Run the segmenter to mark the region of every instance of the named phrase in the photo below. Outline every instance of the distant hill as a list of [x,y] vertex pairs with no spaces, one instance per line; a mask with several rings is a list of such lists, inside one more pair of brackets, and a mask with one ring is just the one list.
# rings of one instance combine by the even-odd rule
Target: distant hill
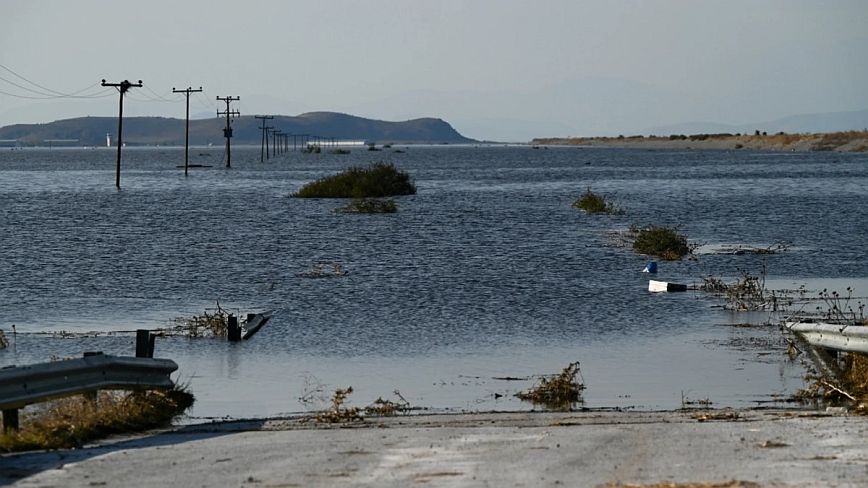
[[757,130],[772,133],[782,132],[791,133],[826,133],[855,130],[859,131],[868,128],[868,110],[807,114],[801,114],[763,122],[744,124],[725,124],[710,122],[694,122],[650,128],[642,132],[647,135],[652,134],[667,136],[673,134],[731,133],[753,133]]
[[[269,125],[289,134],[305,134],[342,140],[359,140],[383,143],[468,143],[474,141],[458,133],[449,123],[437,118],[422,118],[398,122],[383,121],[330,112],[313,112],[294,116],[277,116],[267,121]],[[17,124],[0,128],[0,140],[14,140],[21,145],[46,145],[45,140],[78,140],[77,145],[105,146],[106,134],[112,134],[113,144],[116,139],[117,117],[82,117],[41,124]],[[123,123],[123,140],[128,145],[183,145],[185,120],[157,117],[125,117]],[[225,119],[211,118],[190,121],[190,143],[194,145],[222,144]],[[250,116],[241,116],[233,120],[233,144],[259,144],[261,140],[260,120]]]

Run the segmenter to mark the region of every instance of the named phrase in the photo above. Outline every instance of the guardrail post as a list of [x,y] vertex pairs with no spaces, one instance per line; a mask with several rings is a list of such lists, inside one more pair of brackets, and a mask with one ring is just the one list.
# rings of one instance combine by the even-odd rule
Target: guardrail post
[[19,428],[19,414],[18,409],[2,409],[3,425],[3,432],[13,431],[17,431]]
[[136,331],[136,357],[145,358],[149,358],[153,357],[152,337],[149,330],[140,329]]
[[236,342],[241,340],[241,329],[238,323],[238,320],[236,316],[230,314],[228,317],[228,340],[232,342]]

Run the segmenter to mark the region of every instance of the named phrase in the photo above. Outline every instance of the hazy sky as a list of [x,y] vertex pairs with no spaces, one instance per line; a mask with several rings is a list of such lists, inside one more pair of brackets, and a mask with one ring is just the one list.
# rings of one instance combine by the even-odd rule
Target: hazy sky
[[[868,109],[868,0],[812,1],[803,0],[485,1],[385,1],[150,1],[144,2],[1,0],[0,5],[0,65],[43,87],[63,93],[75,92],[100,81],[143,80],[146,88],[133,90],[125,102],[125,114],[184,117],[183,98],[171,94],[171,88],[204,87],[205,95],[194,97],[191,112],[216,116],[214,96],[241,96],[237,107],[243,114],[276,113],[289,115],[318,110],[340,111],[378,119],[399,120],[427,116],[444,118],[470,138],[527,140],[535,136],[633,133],[669,124],[694,121],[737,123],[760,122],[794,114]],[[0,125],[92,115],[117,115],[117,95],[100,98],[31,100],[20,96],[40,97],[47,92],[0,68],[0,119]],[[81,92],[86,95],[101,93],[99,86]]]

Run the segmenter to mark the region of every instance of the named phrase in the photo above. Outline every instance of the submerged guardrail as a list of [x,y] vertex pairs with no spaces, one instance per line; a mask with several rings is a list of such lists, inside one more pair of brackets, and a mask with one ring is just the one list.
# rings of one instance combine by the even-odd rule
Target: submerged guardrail
[[84,358],[21,366],[12,366],[0,369],[0,408],[3,414],[3,429],[18,429],[18,410],[30,404],[71,395],[94,392],[104,389],[124,389],[128,390],[149,389],[168,389],[175,386],[169,375],[178,369],[178,365],[170,359],[159,359],[105,355],[101,353],[85,353]]

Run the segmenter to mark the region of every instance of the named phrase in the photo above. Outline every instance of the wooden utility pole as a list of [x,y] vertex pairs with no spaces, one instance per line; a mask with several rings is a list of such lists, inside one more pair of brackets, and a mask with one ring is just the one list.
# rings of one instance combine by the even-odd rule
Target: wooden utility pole
[[186,96],[186,115],[185,138],[185,163],[184,167],[185,171],[185,176],[189,175],[188,174],[188,163],[189,141],[189,106],[190,94],[196,92],[203,92],[201,85],[199,89],[193,89],[189,87],[183,90],[176,90],[173,86],[173,93],[184,93]]
[[281,130],[276,130],[272,132],[273,140],[273,144],[275,156],[279,155],[281,153],[281,149],[279,143],[280,136],[281,132]]
[[217,113],[218,117],[222,115],[226,115],[226,127],[224,130],[224,136],[226,139],[226,167],[231,168],[231,144],[232,130],[230,126],[231,118],[235,116],[240,116],[240,112],[236,111],[230,110],[230,102],[240,100],[240,97],[234,97],[230,96],[224,97],[216,96],[217,101],[224,101],[226,104],[226,110],[223,112],[218,111]]
[[102,79],[101,85],[105,87],[117,87],[120,95],[119,100],[118,140],[117,143],[118,146],[116,164],[116,187],[120,189],[120,166],[121,160],[122,138],[123,105],[124,94],[132,87],[143,87],[141,79],[135,84],[125,80],[119,83],[107,83],[105,79]]
[[273,116],[255,116],[256,119],[262,120],[262,125],[260,128],[262,132],[261,147],[261,162],[263,162],[265,157],[266,137],[266,120],[270,120],[274,118]]

